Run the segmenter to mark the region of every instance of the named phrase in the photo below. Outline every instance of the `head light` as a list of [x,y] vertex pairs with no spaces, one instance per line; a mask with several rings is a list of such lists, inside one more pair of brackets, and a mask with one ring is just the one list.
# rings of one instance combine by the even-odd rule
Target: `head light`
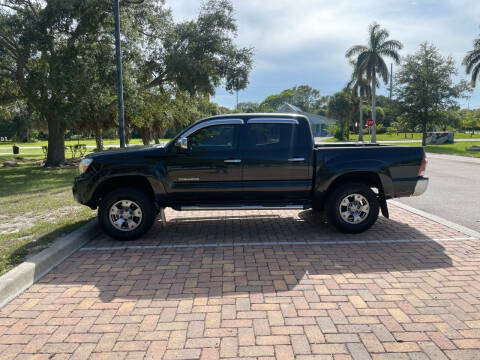
[[85,158],[81,160],[79,164],[79,173],[82,174],[87,170],[89,166],[93,161],[94,160],[89,158]]

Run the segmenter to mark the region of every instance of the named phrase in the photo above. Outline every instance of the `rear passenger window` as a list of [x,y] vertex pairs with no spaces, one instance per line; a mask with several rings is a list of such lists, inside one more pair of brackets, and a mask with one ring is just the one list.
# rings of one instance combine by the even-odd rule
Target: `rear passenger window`
[[249,124],[247,133],[248,139],[248,149],[256,151],[287,151],[293,148],[295,136],[294,136],[295,125],[291,124],[267,123],[259,123],[257,124]]

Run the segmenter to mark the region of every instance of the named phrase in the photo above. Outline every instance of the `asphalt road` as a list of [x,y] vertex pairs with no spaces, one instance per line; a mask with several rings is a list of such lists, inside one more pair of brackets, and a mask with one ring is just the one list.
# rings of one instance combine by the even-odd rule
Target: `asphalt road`
[[480,231],[480,161],[475,159],[469,160],[458,157],[450,156],[440,156],[432,154],[427,154],[428,161],[427,170],[427,175],[430,179],[429,186],[426,192],[421,197],[402,198],[396,200],[421,210],[428,212],[476,231]]

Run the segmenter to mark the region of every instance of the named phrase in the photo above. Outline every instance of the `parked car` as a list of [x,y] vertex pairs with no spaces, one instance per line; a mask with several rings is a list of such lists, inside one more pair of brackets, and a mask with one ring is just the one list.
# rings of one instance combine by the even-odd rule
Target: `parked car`
[[160,212],[167,206],[175,210],[278,209],[304,209],[325,210],[329,220],[339,231],[350,233],[360,233],[370,228],[376,221],[380,211],[388,218],[387,199],[420,195],[427,189],[428,179],[424,177],[426,162],[423,147],[404,147],[359,143],[331,143],[315,145],[307,118],[296,114],[234,114],[206,118],[187,128],[163,147],[130,148],[106,151],[89,155],[80,162],[80,175],[74,180],[73,193],[77,201],[94,209],[98,207],[98,221],[106,233],[119,240],[129,240],[138,238],[149,230]]

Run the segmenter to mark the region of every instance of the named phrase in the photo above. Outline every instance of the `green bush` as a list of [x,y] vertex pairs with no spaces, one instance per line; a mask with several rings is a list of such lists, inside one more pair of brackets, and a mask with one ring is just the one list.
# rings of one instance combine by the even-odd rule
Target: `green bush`
[[341,127],[339,125],[335,124],[334,124],[330,127],[330,131],[337,140],[343,140],[347,139],[347,134],[348,130],[347,127],[344,131],[343,136],[342,135]]
[[396,134],[396,130],[392,127],[387,127],[386,129],[386,133],[389,135],[391,135]]
[[379,134],[384,134],[388,131],[387,130],[382,124],[377,124],[376,129],[376,133]]

